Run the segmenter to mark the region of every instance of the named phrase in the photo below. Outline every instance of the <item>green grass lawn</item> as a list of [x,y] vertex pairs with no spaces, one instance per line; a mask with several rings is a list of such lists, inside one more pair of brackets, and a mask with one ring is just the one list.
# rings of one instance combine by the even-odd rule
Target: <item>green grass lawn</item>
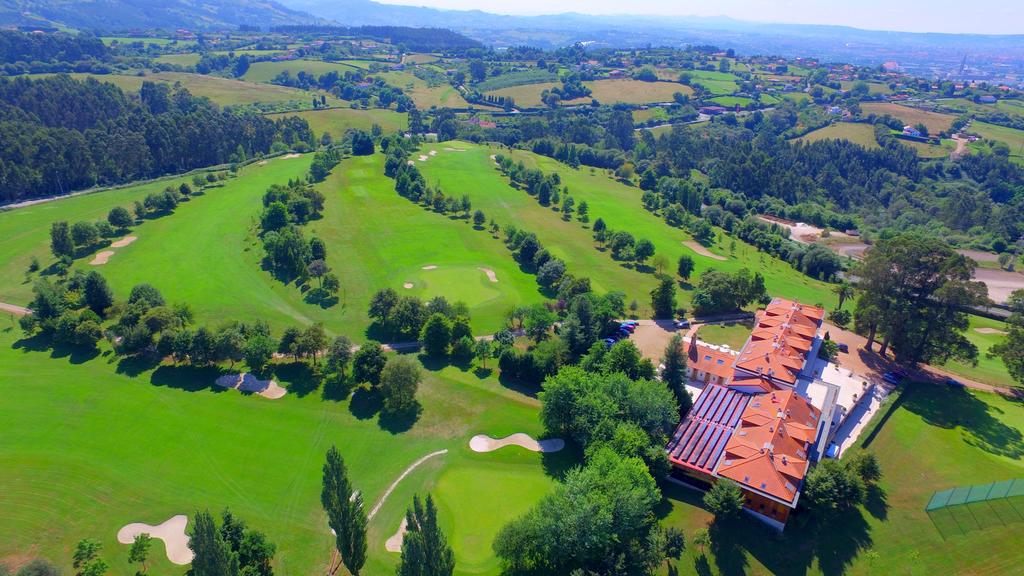
[[183,53],[179,54],[167,54],[159,56],[153,60],[157,62],[185,67],[196,65],[200,59],[200,54],[196,53]]
[[734,350],[740,350],[746,342],[753,327],[752,321],[721,324],[709,325],[701,327],[698,332],[698,338],[703,341],[713,344],[720,345],[725,345]]
[[[475,331],[489,334],[502,326],[505,314],[516,305],[542,300],[533,276],[522,272],[502,243],[469,223],[430,212],[396,195],[392,181],[383,177],[383,155],[379,155],[346,159],[320,187],[327,199],[323,218],[309,225],[307,233],[319,235],[328,245],[328,263],[341,277],[340,303],[326,309],[305,302],[297,287],[277,281],[259,267],[263,249],[251,231],[262,208],[261,196],[269,185],[304,176],[312,157],[270,159],[265,166],[252,165],[242,170],[238,178],[180,205],[174,214],[140,224],[132,232],[139,240],[117,251],[108,263],[98,268],[122,299],[136,283],[149,282],[158,287],[171,302],[190,302],[201,323],[263,318],[279,332],[286,326],[323,321],[328,331],[362,340],[369,323],[366,311],[371,294],[385,287],[425,297],[442,295],[470,303]],[[0,247],[4,254],[17,255],[1,263],[0,301],[25,304],[31,299],[31,282],[24,281],[24,273],[33,254],[47,267],[53,261],[48,252],[48,229],[53,220],[103,219],[111,207],[130,204],[167,184],[162,183],[83,196],[0,213]],[[499,282],[491,282],[480,268],[492,268]],[[76,261],[75,267],[89,270],[88,257]],[[426,265],[438,266],[437,270],[421,270]]]
[[424,110],[435,107],[465,108],[469,106],[457,89],[446,83],[435,86],[431,86],[425,81],[407,71],[390,71],[373,74],[377,77],[383,78],[386,83],[402,90],[410,96],[419,109]]
[[739,77],[734,74],[714,71],[689,71],[693,84],[699,84],[712,94],[717,96],[731,94],[739,90]]
[[797,139],[806,142],[812,142],[830,139],[845,139],[870,149],[880,148],[875,137],[873,126],[868,124],[844,122],[837,122],[806,134]]
[[1001,358],[987,358],[986,353],[991,347],[1004,339],[1007,328],[1004,322],[976,316],[970,316],[970,326],[964,335],[978,348],[979,353],[977,366],[973,366],[968,363],[956,361],[950,362],[942,368],[949,371],[977,381],[1000,386],[1015,386],[1014,382]]
[[738,96],[719,96],[711,99],[711,101],[719,105],[731,108],[737,106],[744,107],[755,102],[756,101],[748,97]]
[[329,72],[337,72],[341,74],[354,71],[355,67],[340,63],[327,62],[320,60],[287,60],[285,61],[270,61],[256,62],[251,65],[242,79],[249,82],[268,83],[281,73],[288,70],[294,78],[301,70],[318,77]]
[[[555,255],[567,261],[569,272],[590,277],[597,291],[621,290],[627,294],[627,302],[635,298],[643,311],[649,308],[649,293],[655,284],[654,274],[640,272],[613,260],[608,253],[597,250],[591,231],[578,222],[564,222],[559,213],[541,206],[525,192],[511,188],[490,159],[490,155],[509,151],[459,142],[457,146],[467,150],[463,152],[445,151],[452,143],[425,146],[424,150],[437,150],[438,154],[417,165],[430,183],[438,182],[446,194],[469,195],[473,203],[501,225],[510,223],[536,233],[540,241]],[[691,238],[683,231],[669,227],[657,216],[645,210],[641,203],[639,189],[618,182],[608,177],[603,171],[586,168],[575,170],[552,159],[516,150],[512,157],[545,172],[557,171],[577,203],[588,202],[591,221],[601,216],[611,229],[631,231],[636,237],[650,239],[658,252],[668,257],[670,273],[681,254],[690,254],[696,262],[695,280],[707,268],[735,271],[745,266],[764,275],[770,293],[813,303],[834,304],[834,296],[827,285],[797,273],[788,265],[737,240],[734,254],[730,254],[728,237],[711,247],[711,251],[726,257],[720,261],[698,254],[682,244]],[[688,305],[691,291],[680,291],[680,304]]]
[[1007,144],[1010,150],[1010,157],[1019,160],[1024,159],[1024,130],[1010,128],[978,121],[973,121],[967,131],[976,133],[986,139],[1003,142]]
[[[867,432],[862,438],[871,440],[867,448],[878,456],[883,475],[879,491],[870,496],[868,505],[817,526],[807,515],[793,517],[781,536],[748,518],[726,533],[708,550],[703,562],[692,545],[675,568],[682,574],[868,575],[873,574],[1021,574],[1019,535],[1024,524],[1013,524],[950,537],[944,540],[923,510],[933,492],[947,488],[1024,477],[1024,405],[997,396],[929,385],[910,387],[898,401],[891,403],[891,415],[880,412],[879,421],[884,421],[874,436]],[[665,523],[682,528],[689,536],[712,520],[710,514],[704,510],[698,493],[678,487],[668,487],[663,511]]]
[[328,131],[336,139],[342,138],[348,129],[360,129],[369,132],[374,124],[379,125],[385,134],[407,129],[407,113],[377,108],[369,109],[331,108],[329,109],[311,110],[267,115],[271,118],[278,118],[286,116],[295,116],[306,119],[316,136]]
[[[370,507],[407,466],[427,453],[446,448],[451,452],[434,458],[404,479],[369,525],[369,559],[364,574],[393,574],[399,555],[384,551],[383,541],[395,532],[414,493],[436,492],[443,527],[454,546],[460,574],[497,574],[489,540],[509,517],[527,509],[551,487],[550,460],[514,447],[487,454],[471,453],[467,444],[473,434],[541,433],[537,401],[501,386],[493,376],[453,367],[429,368],[418,395],[424,411],[408,430],[379,422],[362,401],[332,401],[287,375],[296,371],[281,367],[277,378],[291,389],[284,398],[274,401],[210,387],[217,371],[165,365],[137,372],[105,352],[91,358],[39,350],[6,324],[0,330],[0,363],[2,367],[0,417],[4,427],[0,449],[0,559],[41,556],[58,563],[69,574],[73,544],[84,537],[99,539],[114,576],[134,574],[127,561],[128,547],[115,542],[116,531],[129,522],[159,523],[176,514],[208,509],[216,513],[227,506],[278,545],[274,571],[282,576],[321,573],[330,556],[332,541],[319,500],[321,467],[326,449],[333,444],[342,452],[354,484]],[[185,568],[168,563],[161,543],[154,543],[150,556],[151,574],[184,574]]]

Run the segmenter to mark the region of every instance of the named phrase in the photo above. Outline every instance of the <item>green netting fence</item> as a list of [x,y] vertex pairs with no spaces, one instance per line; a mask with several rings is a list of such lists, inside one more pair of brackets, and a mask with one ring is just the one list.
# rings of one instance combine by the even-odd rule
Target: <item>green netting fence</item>
[[957,487],[934,493],[925,509],[931,521],[944,539],[972,531],[1024,521],[1024,478],[979,485]]

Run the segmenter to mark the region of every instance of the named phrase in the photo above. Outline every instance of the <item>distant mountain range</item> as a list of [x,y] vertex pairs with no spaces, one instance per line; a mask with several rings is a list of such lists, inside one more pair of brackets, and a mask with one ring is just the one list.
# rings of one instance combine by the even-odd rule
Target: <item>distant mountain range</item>
[[262,26],[315,23],[317,18],[271,0],[0,0],[0,25],[33,26],[61,25],[81,29],[114,31],[119,30],[160,28],[165,29],[187,28],[192,29],[228,29],[243,25]]

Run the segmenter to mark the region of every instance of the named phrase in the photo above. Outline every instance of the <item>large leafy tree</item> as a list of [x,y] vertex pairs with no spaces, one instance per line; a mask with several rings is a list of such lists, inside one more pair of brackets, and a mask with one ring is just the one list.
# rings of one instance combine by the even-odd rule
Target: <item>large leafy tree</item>
[[951,359],[976,361],[978,350],[962,333],[968,328],[968,315],[962,310],[987,302],[987,290],[984,284],[972,281],[975,264],[968,258],[958,253],[942,240],[914,233],[906,233],[880,242],[868,252],[857,271],[863,296],[858,300],[855,314],[858,327],[868,332],[867,348],[871,349],[878,334],[883,338],[880,353],[884,355],[891,346],[899,360],[914,362],[944,362]]

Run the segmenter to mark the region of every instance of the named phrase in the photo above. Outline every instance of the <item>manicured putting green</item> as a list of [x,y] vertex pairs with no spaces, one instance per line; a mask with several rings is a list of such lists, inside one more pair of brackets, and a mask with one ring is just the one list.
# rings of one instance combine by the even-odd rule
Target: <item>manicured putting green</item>
[[415,279],[402,282],[404,287],[406,282],[412,284],[412,288],[403,288],[400,293],[415,295],[425,299],[435,296],[444,296],[451,301],[463,301],[472,308],[488,305],[501,298],[503,294],[496,286],[501,282],[491,282],[481,267],[469,265],[447,265],[438,268],[428,270],[418,269],[408,276]]

